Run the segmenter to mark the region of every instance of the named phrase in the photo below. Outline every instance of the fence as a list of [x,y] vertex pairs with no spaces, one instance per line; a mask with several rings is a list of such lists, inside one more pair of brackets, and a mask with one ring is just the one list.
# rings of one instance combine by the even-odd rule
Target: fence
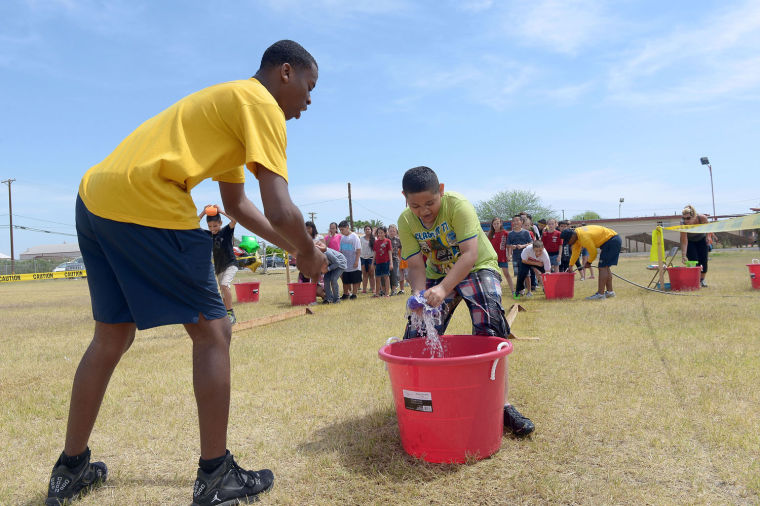
[[[16,260],[14,263],[14,268],[15,274],[37,273],[44,272],[52,272],[55,267],[66,261],[74,260],[73,256],[71,259],[53,258],[37,258],[25,260]],[[11,274],[11,263],[10,259],[2,259],[0,262],[0,274],[4,275]]]

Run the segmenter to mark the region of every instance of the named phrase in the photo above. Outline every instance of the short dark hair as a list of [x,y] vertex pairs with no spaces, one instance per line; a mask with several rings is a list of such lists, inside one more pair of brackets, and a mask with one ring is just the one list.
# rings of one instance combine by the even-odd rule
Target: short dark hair
[[217,221],[221,222],[221,216],[218,214],[214,215],[206,215],[206,219],[207,223]]
[[566,242],[573,238],[572,237],[576,235],[576,232],[572,229],[568,228],[561,232],[561,236],[560,237],[563,242]]
[[274,67],[278,67],[284,63],[288,63],[292,66],[300,68],[307,68],[313,65],[318,68],[317,62],[312,55],[297,42],[290,40],[280,40],[267,48],[262,56],[260,69],[265,69]]
[[438,193],[440,184],[436,173],[428,167],[424,166],[420,166],[407,170],[402,179],[402,190],[405,195],[427,191],[434,193]]
[[342,220],[338,225],[339,228],[349,227],[349,224],[347,220]]
[[306,227],[310,227],[311,228],[311,232],[310,234],[313,239],[317,236],[317,229],[315,224],[311,221],[306,221],[305,224]]

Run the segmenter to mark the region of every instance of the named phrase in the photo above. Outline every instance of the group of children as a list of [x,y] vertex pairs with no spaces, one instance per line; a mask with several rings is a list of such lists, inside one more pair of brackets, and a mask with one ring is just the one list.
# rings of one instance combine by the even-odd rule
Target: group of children
[[[506,229],[501,218],[492,218],[488,233],[488,237],[497,255],[499,267],[510,288],[510,292],[515,299],[522,297],[532,297],[532,290],[540,286],[540,273],[572,271],[571,265],[578,269],[580,280],[594,279],[590,250],[596,251],[596,247],[590,248],[585,245],[579,246],[577,256],[573,258],[573,244],[569,240],[571,230],[569,221],[552,219],[540,219],[537,224],[533,224],[531,215],[523,212],[512,217],[510,230]],[[610,232],[602,233],[605,240],[617,235],[613,230],[602,227],[592,226],[592,231],[600,232],[595,229],[603,229]],[[582,224],[581,228],[588,230],[586,225]],[[512,274],[509,269],[511,260],[512,266]],[[516,284],[512,278],[513,274],[516,278]]]

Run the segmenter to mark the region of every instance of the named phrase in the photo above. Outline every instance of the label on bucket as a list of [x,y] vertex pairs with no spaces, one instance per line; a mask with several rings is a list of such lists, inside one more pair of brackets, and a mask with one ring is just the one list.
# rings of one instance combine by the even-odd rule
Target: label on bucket
[[403,392],[405,408],[411,410],[426,412],[433,412],[432,403],[432,397],[430,392],[419,392],[407,390],[404,389]]

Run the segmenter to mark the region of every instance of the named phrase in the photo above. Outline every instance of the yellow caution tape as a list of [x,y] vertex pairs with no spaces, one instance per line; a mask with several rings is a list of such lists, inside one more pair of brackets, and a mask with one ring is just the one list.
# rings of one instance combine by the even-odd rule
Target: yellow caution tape
[[86,277],[87,275],[86,270],[70,270],[68,271],[38,273],[13,274],[5,275],[0,275],[0,283],[23,281],[55,279],[66,279]]

